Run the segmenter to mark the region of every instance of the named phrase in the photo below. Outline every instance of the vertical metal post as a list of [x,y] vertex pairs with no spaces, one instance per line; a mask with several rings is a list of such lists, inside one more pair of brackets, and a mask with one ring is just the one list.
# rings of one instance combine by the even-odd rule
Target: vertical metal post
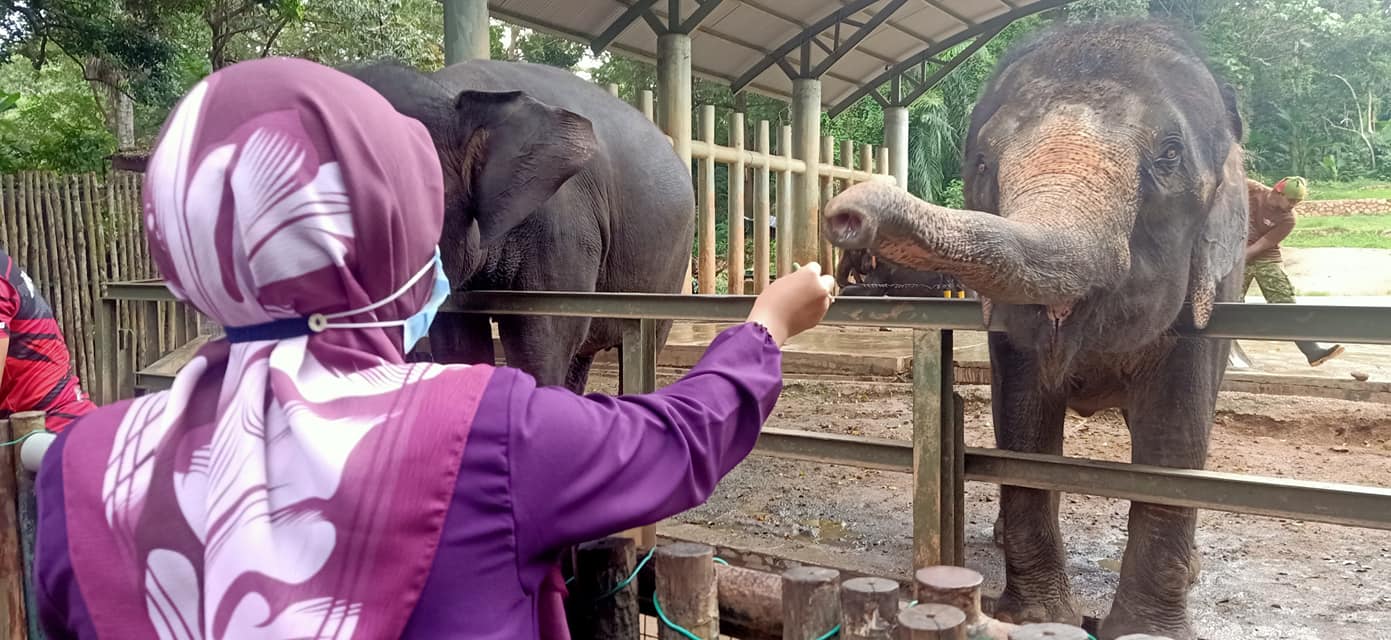
[[891,106],[884,109],[885,126],[884,135],[885,146],[889,149],[889,174],[894,176],[899,186],[906,188],[908,177],[909,112],[907,106]]
[[957,532],[962,523],[956,514],[957,468],[957,457],[965,453],[957,441],[953,391],[952,332],[917,329],[913,337],[913,441],[914,523],[913,561],[914,569],[945,564],[956,564]]
[[444,0],[445,61],[448,66],[471,59],[490,59],[489,11],[486,0]]
[[[657,340],[657,320],[648,318],[637,320],[624,320],[619,360],[620,394],[638,394],[649,393],[656,390]],[[633,539],[639,548],[648,549],[656,545],[656,525],[652,524],[624,531],[621,535]]]
[[820,202],[820,169],[821,81],[814,78],[795,78],[793,82],[793,96],[792,107],[793,135],[792,146],[795,157],[805,162],[805,171],[794,178],[791,229],[792,241],[789,246],[784,238],[779,239],[780,247],[791,247],[791,260],[803,264],[817,259],[819,251]]

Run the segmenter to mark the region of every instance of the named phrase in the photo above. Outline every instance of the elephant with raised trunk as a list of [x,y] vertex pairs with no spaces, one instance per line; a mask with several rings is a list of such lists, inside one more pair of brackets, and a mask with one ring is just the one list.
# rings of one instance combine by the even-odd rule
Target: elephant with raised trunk
[[[1219,82],[1183,33],[1161,23],[1129,21],[1058,28],[1016,48],[1003,59],[974,110],[963,157],[966,209],[954,210],[928,204],[893,186],[869,183],[850,188],[826,205],[824,226],[833,244],[844,249],[866,249],[909,268],[951,273],[979,294],[987,324],[1003,329],[990,335],[993,413],[998,447],[1014,451],[1062,454],[1064,414],[1070,408],[1085,416],[1106,408],[1120,408],[1131,433],[1133,463],[1184,468],[1203,468],[1229,341],[1177,337],[1175,329],[1206,326],[1215,301],[1240,301],[1247,205],[1241,144],[1242,126],[1232,90]],[[1185,601],[1199,568],[1194,545],[1196,510],[1135,502],[1130,506],[1129,531],[1117,593],[1100,630],[1104,639],[1145,632],[1183,640],[1195,638]],[[997,613],[1005,621],[1081,623],[1070,589],[1055,492],[1006,486],[1000,490],[1007,583]]]
[[[689,171],[660,130],[634,108],[566,70],[534,64],[480,60],[457,64],[429,74],[393,64],[378,64],[345,70],[380,92],[399,112],[423,122],[434,140],[444,174],[445,218],[440,244],[447,275],[457,290],[574,291],[680,293],[694,236],[694,194]],[[615,320],[540,316],[503,316],[497,321],[508,364],[532,374],[539,383],[583,392],[595,353],[621,343],[621,325]],[[441,316],[430,332],[431,355],[441,362],[493,362],[492,330],[486,317],[471,315]],[[659,323],[657,345],[664,344],[671,322]]]

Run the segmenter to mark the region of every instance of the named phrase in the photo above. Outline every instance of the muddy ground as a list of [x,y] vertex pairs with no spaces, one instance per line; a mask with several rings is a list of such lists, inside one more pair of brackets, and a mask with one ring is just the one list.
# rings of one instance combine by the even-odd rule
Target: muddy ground
[[[1391,532],[1214,512],[1201,512],[1198,535],[1203,571],[1190,601],[1201,637],[1213,640],[1391,638]],[[818,546],[865,568],[897,572],[910,565],[911,489],[908,474],[776,460],[754,456],[728,476],[708,504],[675,518],[681,522],[782,545]],[[1391,408],[1386,405],[1231,393],[1220,397],[1208,469],[1282,477],[1386,486],[1391,485]],[[790,380],[769,427],[910,440],[910,387],[903,383]],[[1066,494],[1061,512],[1075,594],[1086,615],[1103,616],[1117,584],[1128,502]],[[1003,560],[991,539],[998,490],[989,484],[967,483],[967,563],[987,576],[987,592],[998,592],[1003,586]],[[1086,419],[1068,415],[1066,455],[1128,462],[1129,439],[1119,413],[1105,412]],[[961,387],[966,400],[966,436],[970,446],[992,446],[988,387]],[[613,392],[612,372],[596,372],[591,389]]]

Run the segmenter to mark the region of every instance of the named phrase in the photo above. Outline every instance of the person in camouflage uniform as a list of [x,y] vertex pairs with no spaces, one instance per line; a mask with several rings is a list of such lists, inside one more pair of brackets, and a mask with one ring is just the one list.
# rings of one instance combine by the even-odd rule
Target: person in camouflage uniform
[[[1301,177],[1290,177],[1280,180],[1272,188],[1253,180],[1247,180],[1249,203],[1249,222],[1243,292],[1249,291],[1252,282],[1257,283],[1267,303],[1286,304],[1295,303],[1295,290],[1283,267],[1280,244],[1296,226],[1294,208],[1307,194],[1307,182]],[[1328,345],[1307,341],[1295,342],[1311,366],[1318,366],[1342,354],[1345,348],[1340,345]]]

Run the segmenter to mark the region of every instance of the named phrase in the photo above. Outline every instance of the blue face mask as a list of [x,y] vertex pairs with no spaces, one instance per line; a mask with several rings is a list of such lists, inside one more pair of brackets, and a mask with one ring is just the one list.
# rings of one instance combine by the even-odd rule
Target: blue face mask
[[409,351],[426,335],[433,322],[438,309],[446,300],[452,288],[443,268],[440,251],[437,246],[432,263],[435,274],[434,283],[430,298],[426,302],[423,308],[405,320],[404,325],[404,350]]
[[[391,295],[363,308],[329,314],[315,314],[308,318],[308,332],[316,333],[329,329],[388,327],[403,326],[403,353],[408,351],[427,334],[438,309],[448,297],[451,287],[443,268],[440,251],[436,246],[433,259]],[[333,322],[336,320],[374,311],[402,296],[433,271],[434,281],[430,297],[421,309],[406,319],[363,322]],[[270,335],[253,327],[251,331],[239,330],[243,333],[257,333],[241,341],[253,339],[276,339],[301,334],[292,331],[283,336]],[[228,328],[229,338],[233,338],[234,328]]]

